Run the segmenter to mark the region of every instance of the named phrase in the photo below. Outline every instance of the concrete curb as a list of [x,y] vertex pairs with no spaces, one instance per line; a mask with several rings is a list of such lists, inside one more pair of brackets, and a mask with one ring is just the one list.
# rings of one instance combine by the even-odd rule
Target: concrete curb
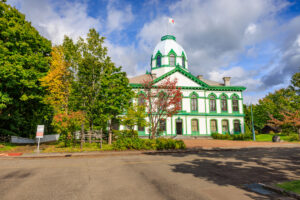
[[[257,147],[203,147],[205,148],[201,147],[190,148],[182,150],[147,150],[136,150],[114,151],[105,151],[83,152],[79,152],[51,153],[24,153],[23,155],[10,157],[9,158],[15,159],[24,159],[45,158],[55,158],[76,157],[98,157],[111,156],[130,155],[151,154],[163,154],[184,153],[198,153],[202,151],[227,151],[242,150],[246,150],[256,148],[275,148],[273,147],[264,146],[259,146]],[[290,148],[293,146],[288,146],[290,147],[284,146],[286,147],[274,147],[277,148]],[[0,156],[0,160],[2,158],[8,158],[8,157],[7,156],[3,157]]]
[[264,183],[259,183],[261,186],[267,189],[271,190],[280,194],[295,198],[296,199],[300,200],[300,195],[296,193],[288,191],[272,185],[262,184]]

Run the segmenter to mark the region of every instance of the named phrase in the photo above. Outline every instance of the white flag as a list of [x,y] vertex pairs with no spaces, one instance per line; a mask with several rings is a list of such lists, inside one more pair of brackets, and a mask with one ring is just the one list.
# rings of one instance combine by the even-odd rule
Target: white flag
[[169,23],[174,24],[175,24],[174,19],[170,18],[169,19]]

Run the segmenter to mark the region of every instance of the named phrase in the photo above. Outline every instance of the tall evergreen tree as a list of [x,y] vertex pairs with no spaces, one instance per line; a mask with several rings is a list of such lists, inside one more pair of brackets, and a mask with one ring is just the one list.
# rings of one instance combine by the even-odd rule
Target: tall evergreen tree
[[0,4],[0,88],[0,134],[7,134],[25,136],[34,136],[37,124],[50,124],[47,120],[47,116],[52,110],[42,102],[43,97],[45,93],[44,89],[41,85],[39,79],[45,75],[49,69],[49,64],[51,48],[51,42],[40,35],[36,29],[32,27],[30,23],[25,20],[25,16],[16,9],[2,2]]

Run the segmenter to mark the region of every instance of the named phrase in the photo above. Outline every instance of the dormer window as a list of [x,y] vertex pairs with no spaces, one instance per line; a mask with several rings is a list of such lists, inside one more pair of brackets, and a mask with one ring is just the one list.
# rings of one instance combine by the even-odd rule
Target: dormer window
[[170,66],[175,66],[175,57],[172,53],[170,56]]
[[157,67],[161,67],[161,56],[159,54],[157,57]]
[[182,56],[182,67],[185,68],[185,58],[186,57]]
[[161,67],[161,56],[159,54],[157,57],[157,67]]

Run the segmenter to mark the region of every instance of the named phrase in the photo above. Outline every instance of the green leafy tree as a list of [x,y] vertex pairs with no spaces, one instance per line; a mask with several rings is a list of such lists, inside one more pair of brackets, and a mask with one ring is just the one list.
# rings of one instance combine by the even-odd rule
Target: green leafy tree
[[121,71],[121,67],[115,67],[107,53],[107,49],[104,45],[104,37],[102,37],[97,33],[95,29],[90,29],[88,34],[86,40],[80,38],[75,45],[70,38],[66,37],[63,44],[65,51],[66,60],[71,64],[72,71],[74,78],[72,85],[71,102],[74,108],[84,111],[87,120],[89,124],[89,129],[93,130],[95,126],[100,128],[109,125],[110,134],[109,141],[111,144],[111,123],[107,123],[117,116],[123,113],[129,105],[129,101],[132,97],[133,93],[129,86],[129,82],[126,76],[126,73]]
[[32,27],[30,23],[25,20],[25,16],[16,9],[2,2],[0,4],[0,134],[10,134],[28,137],[29,136],[33,137],[35,133],[37,124],[46,124],[46,132],[52,117],[50,116],[52,111],[50,107],[42,102],[45,92],[44,88],[41,85],[39,79],[46,75],[49,69],[49,65],[51,48],[51,42],[40,35],[36,29]]
[[[275,93],[270,93],[266,96],[264,98],[260,99],[257,105],[253,105],[253,114],[255,129],[260,132],[265,125],[269,124],[268,121],[272,119],[278,120],[284,122],[286,117],[283,113],[288,113],[293,114],[300,110],[300,101],[299,94],[296,92],[299,91],[300,73],[297,73],[292,76],[291,83],[290,87],[280,89],[274,92]],[[245,120],[247,124],[251,128],[251,117],[250,106],[246,106],[245,110]],[[284,132],[296,129],[290,125],[293,123],[287,123],[280,126]]]
[[122,125],[126,126],[133,134],[134,131],[134,127],[136,126],[147,127],[148,125],[148,124],[145,118],[147,117],[145,107],[144,105],[139,105],[135,103],[134,104],[130,104],[132,105],[127,109],[126,115],[125,115],[121,118],[122,122]]

